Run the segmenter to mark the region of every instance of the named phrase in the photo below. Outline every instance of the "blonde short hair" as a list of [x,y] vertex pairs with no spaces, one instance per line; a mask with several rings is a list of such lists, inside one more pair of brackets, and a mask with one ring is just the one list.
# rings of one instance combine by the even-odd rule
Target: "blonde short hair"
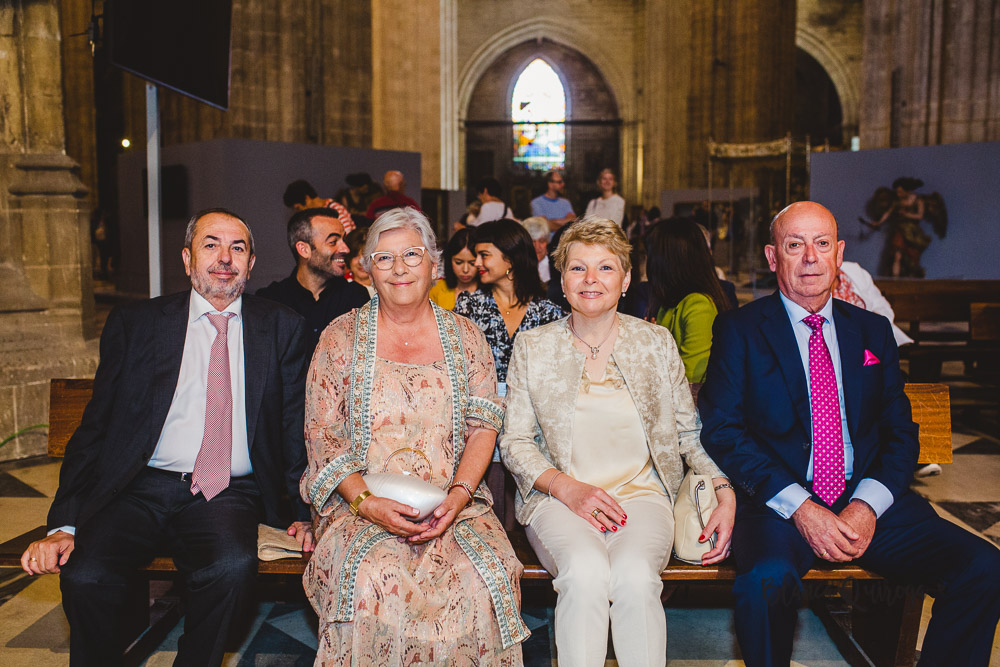
[[612,252],[619,260],[623,269],[627,273],[631,271],[631,253],[632,247],[621,227],[612,220],[593,216],[587,216],[574,223],[562,234],[557,247],[552,256],[553,265],[561,273],[565,271],[569,247],[577,242],[589,245],[600,245]]

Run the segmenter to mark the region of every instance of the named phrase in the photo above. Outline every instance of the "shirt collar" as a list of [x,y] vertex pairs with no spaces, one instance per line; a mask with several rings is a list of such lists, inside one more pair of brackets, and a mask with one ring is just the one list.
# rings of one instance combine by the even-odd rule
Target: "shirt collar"
[[[219,311],[192,287],[189,308],[189,323],[192,323],[207,313],[219,313]],[[221,312],[233,313],[236,318],[241,318],[242,308],[242,294]]]
[[[804,308],[787,297],[779,291],[779,296],[789,318],[793,325],[800,322],[805,318],[812,314]],[[824,317],[827,322],[832,322],[833,312],[833,299],[831,295],[827,300],[823,307],[817,312]]]

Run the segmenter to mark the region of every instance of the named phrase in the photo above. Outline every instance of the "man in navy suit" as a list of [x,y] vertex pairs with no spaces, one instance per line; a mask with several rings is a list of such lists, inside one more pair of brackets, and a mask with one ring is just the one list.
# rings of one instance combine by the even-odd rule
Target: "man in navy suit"
[[256,570],[257,522],[288,528],[307,552],[313,549],[309,510],[299,497],[298,484],[305,465],[304,422],[305,333],[303,319],[291,310],[267,300],[242,295],[254,261],[253,238],[244,220],[229,211],[215,209],[196,214],[188,223],[182,257],[192,290],[116,308],[105,323],[91,401],[66,449],[58,488],[48,516],[49,536],[30,545],[22,557],[22,567],[31,574],[58,573],[70,630],[70,664],[106,667],[122,663],[128,579],[133,572],[163,550],[171,555],[188,588],[184,633],[178,645],[177,665],[221,665],[228,628],[251,599]]
[[833,562],[855,561],[895,582],[925,586],[936,599],[921,654],[921,665],[987,665],[1000,612],[1000,549],[936,515],[928,503],[908,489],[918,459],[918,439],[898,362],[898,351],[887,319],[830,297],[844,247],[831,212],[814,202],[796,202],[780,212],[771,223],[771,244],[764,249],[770,267],[776,274],[780,292],[718,316],[706,380],[699,396],[703,446],[737,487],[739,505],[731,546],[738,573],[734,585],[737,637],[748,666],[789,665],[797,609],[802,597],[801,577],[818,558]]

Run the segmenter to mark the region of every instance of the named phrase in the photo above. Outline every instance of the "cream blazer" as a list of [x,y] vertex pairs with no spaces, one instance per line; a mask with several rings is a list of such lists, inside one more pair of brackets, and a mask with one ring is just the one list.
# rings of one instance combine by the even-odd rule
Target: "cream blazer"
[[[515,341],[507,379],[507,403],[504,425],[498,440],[503,463],[513,475],[518,488],[515,501],[515,514],[521,524],[527,525],[535,508],[546,494],[533,489],[536,478],[551,467],[567,471],[571,461],[576,404],[586,356],[574,346],[566,317],[541,327],[519,333]],[[619,313],[619,333],[612,355],[623,377],[641,418],[653,465],[672,502],[683,478],[685,463],[697,473],[719,477],[724,476],[700,444],[701,422],[695,407],[675,341],[667,328]],[[608,456],[614,456],[614,443],[608,442]]]

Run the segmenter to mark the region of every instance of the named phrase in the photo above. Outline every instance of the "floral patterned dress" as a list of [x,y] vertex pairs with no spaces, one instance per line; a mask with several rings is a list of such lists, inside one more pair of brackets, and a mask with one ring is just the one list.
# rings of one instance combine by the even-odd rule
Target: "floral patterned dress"
[[476,323],[486,336],[494,357],[499,382],[505,382],[514,341],[518,333],[544,325],[562,318],[565,314],[558,305],[546,299],[534,299],[529,303],[524,316],[513,336],[509,335],[502,315],[493,296],[478,289],[474,292],[465,292],[458,294],[454,311],[469,318]]
[[499,429],[502,421],[491,354],[482,334],[468,321],[434,306],[445,359],[428,364],[408,364],[375,357],[378,296],[366,305],[335,320],[323,334],[310,366],[306,405],[306,438],[310,463],[301,483],[302,494],[317,514],[317,547],[303,577],[306,593],[320,619],[318,665],[396,665],[401,664],[522,665],[520,644],[529,634],[519,615],[521,567],[491,506],[492,500],[485,483],[442,536],[423,545],[411,545],[361,517],[355,517],[334,489],[352,472],[412,472],[442,489],[451,483],[465,444],[467,427]]

